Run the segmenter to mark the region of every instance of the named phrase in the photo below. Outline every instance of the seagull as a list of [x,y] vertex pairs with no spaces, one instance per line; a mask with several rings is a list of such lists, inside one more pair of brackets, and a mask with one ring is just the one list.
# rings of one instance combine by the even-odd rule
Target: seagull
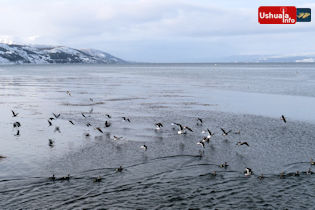
[[315,161],[314,163],[313,159],[311,159],[310,162],[311,165],[315,165]]
[[172,125],[176,125],[179,126],[180,130],[179,129],[178,134],[186,134],[186,130],[190,130],[188,131],[192,132],[194,131],[190,128],[186,126],[182,126],[181,124],[177,123],[172,123]]
[[56,115],[54,112],[53,114],[56,119],[60,117],[60,114]]
[[204,138],[200,141],[203,142],[209,143],[210,139],[211,138],[203,137]]
[[51,147],[54,147],[54,141],[51,139],[47,140],[49,141],[49,144],[47,144]]
[[89,98],[89,99],[92,103],[94,101],[93,98]]
[[67,174],[69,175],[59,178],[59,180],[70,180],[70,174]]
[[104,115],[109,118],[110,118],[112,117],[108,114]]
[[71,95],[70,91],[66,91],[66,92],[70,97]]
[[16,136],[20,136],[20,131],[18,129],[17,132],[15,135]]
[[105,127],[110,127],[111,125],[111,123],[107,121],[105,121]]
[[265,178],[263,174],[261,174],[261,175],[257,177],[257,178],[261,180]]
[[47,179],[54,181],[56,180],[56,178],[54,174],[53,173],[52,177],[50,177]]
[[252,170],[249,168],[245,168],[244,174],[245,176],[249,176],[253,174]]
[[73,121],[69,120],[69,122],[73,125],[74,125]]
[[281,115],[281,119],[285,124],[287,122],[285,116],[283,115]]
[[208,136],[206,138],[210,139],[213,135],[214,137],[214,133],[212,133],[208,128],[207,131],[202,131],[202,133],[204,133],[208,132]]
[[123,121],[126,121],[130,123],[130,119],[125,117],[122,117]]
[[156,123],[155,126],[156,126],[156,130],[160,130],[163,126],[162,123]]
[[19,113],[15,113],[12,109],[11,111],[12,113],[12,117],[17,117]]
[[197,125],[202,125],[203,121],[201,118],[197,118]]
[[14,129],[16,127],[20,127],[21,126],[20,122],[17,122],[13,123],[13,125]]
[[147,150],[147,146],[145,145],[141,145],[143,146],[139,147],[145,151]]
[[49,120],[48,119],[49,126],[52,126],[52,122]]
[[81,113],[81,115],[85,118],[87,117],[83,114],[85,113]]
[[222,135],[225,136],[229,134],[232,130],[229,130],[227,133],[222,127],[221,130],[223,133]]
[[122,172],[123,171],[123,167],[121,166],[118,168],[116,168],[116,172]]
[[92,125],[89,123],[87,123],[86,126],[89,127]]
[[219,167],[222,168],[227,168],[229,165],[226,163],[228,162],[224,162],[224,164],[220,164]]
[[205,147],[204,142],[202,141],[198,142],[197,141],[197,145],[201,145],[204,149]]
[[242,146],[240,145],[245,145],[249,147],[249,144],[246,142],[237,142],[236,146],[237,145]]
[[115,140],[119,140],[123,138],[124,137],[113,136],[114,141]]
[[103,133],[104,132],[100,129],[102,128],[97,127],[96,130],[100,131],[99,132]]
[[48,119],[51,121],[56,119],[52,117]]
[[97,182],[101,182],[102,180],[103,179],[99,176],[93,179],[95,180],[92,181]]
[[61,133],[60,128],[59,126],[56,126],[54,130],[54,132],[55,132],[59,131],[57,132]]

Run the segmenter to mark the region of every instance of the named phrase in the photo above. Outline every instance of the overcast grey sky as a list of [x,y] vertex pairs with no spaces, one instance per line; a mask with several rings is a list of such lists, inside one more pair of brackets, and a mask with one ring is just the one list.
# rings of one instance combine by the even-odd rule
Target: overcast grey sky
[[240,55],[255,55],[259,54],[272,55],[288,55],[315,54],[315,27],[314,22],[308,23],[298,23],[294,25],[259,25],[257,20],[258,6],[271,5],[309,7],[315,12],[315,2],[311,0],[197,0],[58,0],[51,1],[44,0],[0,0],[0,41],[18,43],[64,45],[76,48],[94,48],[102,50],[127,60],[147,62],[203,62],[219,60],[227,56]]

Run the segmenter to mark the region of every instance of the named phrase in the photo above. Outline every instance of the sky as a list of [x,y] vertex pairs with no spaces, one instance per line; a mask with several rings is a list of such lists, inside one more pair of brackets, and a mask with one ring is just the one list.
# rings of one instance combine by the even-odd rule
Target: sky
[[315,2],[311,0],[180,0],[47,0],[0,0],[0,42],[22,44],[33,44],[62,45],[77,48],[92,48],[99,49],[129,61],[148,62],[203,62],[224,61],[224,59],[239,56],[268,55],[284,56],[293,55],[315,55],[315,23],[299,23],[292,25],[258,25],[258,6],[295,6],[300,8],[307,7],[315,11]]

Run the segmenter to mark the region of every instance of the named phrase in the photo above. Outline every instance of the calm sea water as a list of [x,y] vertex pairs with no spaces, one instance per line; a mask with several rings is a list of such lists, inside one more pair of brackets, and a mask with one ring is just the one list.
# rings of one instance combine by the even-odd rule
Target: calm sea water
[[[107,65],[60,65],[0,66],[0,155],[8,157],[0,160],[0,209],[13,209],[54,208],[58,209],[87,208],[110,208],[119,209],[130,208],[159,209],[163,208],[182,209],[194,208],[243,209],[315,209],[315,176],[301,173],[310,169],[315,171],[315,166],[310,165],[310,158],[315,159],[315,64],[144,64],[119,66]],[[207,128],[216,133],[204,149],[196,143],[206,135],[201,132]],[[191,127],[194,131],[184,135],[178,135],[172,121]],[[70,180],[48,180],[54,174],[58,178],[71,174]],[[243,174],[245,167],[251,168],[255,174],[247,178]],[[61,114],[49,127],[48,120],[53,114]],[[165,126],[158,132],[153,125],[159,121]],[[250,146],[236,146],[237,141],[247,141]],[[233,131],[228,135],[223,137],[220,128]],[[12,127],[17,120],[22,124],[19,129]],[[121,121],[123,116],[130,117],[131,123]],[[286,124],[279,119],[282,114],[288,118]],[[197,116],[203,119],[203,125],[197,125]],[[106,120],[112,123],[109,128],[103,127]],[[48,146],[48,138],[55,142],[53,147]],[[225,162],[229,164],[226,169],[218,166]],[[12,118],[11,109],[20,114]],[[139,147],[144,144],[148,146],[147,152]],[[125,169],[121,172],[115,171],[120,165]],[[97,176],[102,178],[101,182],[92,181]],[[287,174],[284,179],[280,179],[280,172]],[[256,177],[264,173],[265,179],[261,180]],[[124,137],[116,142],[113,136]],[[60,127],[61,133],[54,131],[56,126]],[[301,172],[300,176],[292,175],[297,171]],[[110,114],[112,118],[107,118],[104,114]],[[103,133],[98,132],[97,127],[101,128]],[[21,135],[15,136],[18,129]],[[211,175],[216,170],[217,176]],[[87,122],[93,126],[87,127]]]

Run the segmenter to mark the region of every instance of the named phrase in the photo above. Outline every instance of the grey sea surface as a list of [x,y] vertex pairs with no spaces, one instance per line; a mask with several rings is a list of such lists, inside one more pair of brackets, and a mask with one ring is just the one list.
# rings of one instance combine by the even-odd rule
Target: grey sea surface
[[[196,208],[231,209],[315,209],[315,174],[302,173],[310,169],[315,171],[315,166],[310,164],[311,158],[315,159],[315,64],[300,63],[292,64],[145,64],[123,65],[36,65],[0,66],[0,155],[7,157],[0,159],[0,209],[36,209],[40,208],[67,209],[103,208],[122,209],[183,209]],[[195,144],[208,134],[203,133],[208,127],[214,134],[204,148]],[[182,136],[177,134],[178,128],[174,122],[190,127],[194,131]],[[247,166],[255,172],[252,176],[244,176],[244,171]],[[60,114],[60,118],[52,120],[52,127],[47,122],[54,114]],[[235,145],[240,141],[247,141],[250,147]],[[157,131],[154,125],[160,121],[164,127]],[[223,136],[221,129],[232,130],[227,136]],[[12,127],[15,121],[22,123],[20,128]],[[203,118],[203,125],[197,125],[197,118]],[[54,141],[54,147],[48,146],[48,138]],[[11,109],[18,113],[18,117],[12,117]],[[281,114],[287,118],[287,124],[280,119]],[[123,122],[122,116],[128,117],[131,122]],[[225,162],[229,163],[227,168],[218,167]],[[120,165],[125,169],[121,172],[115,172]],[[109,121],[112,126],[105,128],[104,122]],[[145,144],[149,148],[145,151],[139,147]],[[59,180],[69,174],[70,180]],[[282,171],[286,174],[283,179],[279,178]],[[100,182],[94,182],[95,177],[101,177]],[[113,136],[118,136],[123,138],[115,141]],[[57,125],[61,132],[54,132]],[[54,173],[56,180],[49,179]],[[263,173],[264,179],[257,179]],[[97,131],[98,126],[104,133]],[[16,137],[17,129],[21,133]],[[299,170],[300,176],[294,175]],[[216,176],[211,175],[216,170]]]

